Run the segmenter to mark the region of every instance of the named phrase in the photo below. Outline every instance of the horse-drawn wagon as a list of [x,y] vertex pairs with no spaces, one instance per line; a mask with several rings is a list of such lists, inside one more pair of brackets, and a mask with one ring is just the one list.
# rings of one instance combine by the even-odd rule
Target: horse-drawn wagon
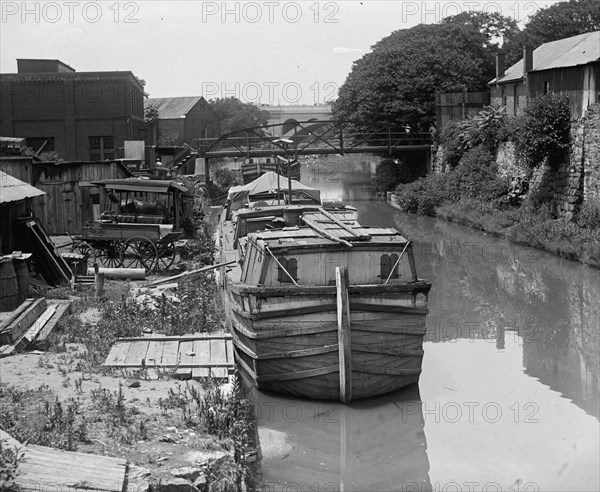
[[175,181],[136,179],[131,178],[97,181],[90,183],[99,187],[101,191],[96,207],[104,206],[104,210],[98,220],[87,223],[83,228],[82,234],[75,238],[72,250],[84,255],[88,264],[97,262],[104,267],[144,268],[149,272],[159,269],[168,269],[174,262],[176,255],[175,241],[183,232],[183,223],[186,217],[192,217],[193,196],[186,187]]

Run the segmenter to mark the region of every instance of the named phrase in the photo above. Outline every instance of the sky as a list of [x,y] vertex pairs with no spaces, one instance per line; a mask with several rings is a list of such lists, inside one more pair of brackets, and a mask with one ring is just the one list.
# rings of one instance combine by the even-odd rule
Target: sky
[[320,104],[334,99],[356,60],[362,57],[379,40],[394,31],[423,23],[435,23],[447,16],[470,10],[497,11],[523,22],[539,9],[558,2],[557,0],[433,1],[376,0],[300,1],[271,0],[259,1],[155,1],[75,0],[32,2],[0,0],[0,73],[17,72],[16,58],[41,58],[58,59],[79,71],[131,71],[145,82],[150,97],[203,96],[207,99],[234,96],[242,100],[259,104]]

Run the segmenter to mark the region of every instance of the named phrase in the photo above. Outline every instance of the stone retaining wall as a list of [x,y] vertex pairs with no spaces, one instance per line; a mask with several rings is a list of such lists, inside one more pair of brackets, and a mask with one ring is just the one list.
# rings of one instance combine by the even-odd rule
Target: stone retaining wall
[[[570,220],[579,210],[583,201],[594,199],[600,199],[600,104],[596,104],[589,107],[585,115],[580,119],[572,122],[571,135],[572,146],[569,153],[557,166],[551,167],[546,160],[536,168],[530,178],[529,194],[543,201],[548,201],[555,210],[558,216]],[[513,142],[505,142],[499,146],[496,159],[499,174],[507,178],[525,177],[528,169],[519,161]],[[433,172],[438,173],[447,172],[442,167],[443,148],[439,147],[433,162]]]

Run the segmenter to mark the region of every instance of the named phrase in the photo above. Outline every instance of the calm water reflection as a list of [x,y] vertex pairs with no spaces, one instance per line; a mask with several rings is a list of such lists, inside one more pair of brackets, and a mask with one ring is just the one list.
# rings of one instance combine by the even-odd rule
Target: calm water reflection
[[355,402],[349,406],[289,399],[270,394],[258,394],[259,426],[265,450],[263,469],[266,490],[600,490],[599,388],[600,276],[598,271],[439,220],[403,214],[381,202],[368,201],[372,167],[368,157],[337,158],[304,166],[303,182],[320,187],[327,198],[340,197],[359,208],[361,223],[396,227],[414,240],[419,274],[433,283],[423,368],[419,386],[373,400]]

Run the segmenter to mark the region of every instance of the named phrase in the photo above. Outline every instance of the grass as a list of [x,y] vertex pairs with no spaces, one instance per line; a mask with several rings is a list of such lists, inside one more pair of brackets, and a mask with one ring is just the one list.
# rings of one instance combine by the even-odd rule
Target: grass
[[[150,304],[139,303],[131,295],[131,285],[125,282],[106,281],[104,299],[96,299],[92,288],[80,290],[72,305],[72,313],[60,322],[48,341],[49,354],[40,356],[34,369],[46,374],[57,374],[59,384],[53,390],[46,386],[33,390],[0,384],[0,427],[22,443],[37,444],[68,450],[74,450],[134,458],[137,464],[155,464],[161,471],[164,467],[165,446],[176,446],[182,454],[188,448],[206,450],[222,450],[231,454],[231,459],[220,461],[218,469],[208,469],[207,476],[210,490],[233,491],[252,487],[253,481],[246,455],[247,447],[257,445],[253,441],[254,422],[250,403],[243,399],[237,383],[232,393],[225,394],[214,380],[208,380],[200,390],[192,385],[170,389],[166,397],[153,404],[149,398],[140,412],[140,400],[127,400],[125,389],[120,385],[112,390],[99,385],[100,380],[114,381],[110,376],[122,377],[122,371],[104,368],[102,364],[117,338],[141,336],[148,330],[167,335],[214,331],[223,327],[224,313],[219,289],[210,275],[202,275],[191,280],[181,280],[175,295],[163,295]],[[188,243],[188,267],[195,268],[211,261],[213,252],[212,229],[206,223],[199,227],[199,236]],[[1,490],[14,490],[14,478],[18,470],[18,457],[3,451],[0,466]],[[160,439],[169,428],[193,429],[195,437],[184,445],[165,444]],[[145,380],[145,385],[153,385],[148,371],[142,369],[126,376]],[[68,289],[62,288],[47,293],[49,297],[62,298],[69,297]],[[95,309],[99,314],[92,322],[84,322],[81,314]],[[174,375],[174,370],[157,371],[158,381],[164,381]],[[74,350],[70,344],[84,345],[85,350]],[[59,400],[58,392],[74,396]]]
[[474,200],[463,199],[456,202],[444,202],[436,208],[436,215],[444,219],[479,229],[508,239],[516,243],[545,250],[562,257],[578,261],[593,267],[600,268],[600,223],[595,227],[583,227],[576,222],[568,222],[554,217],[547,206],[533,207],[526,205],[503,210],[499,210],[492,204]]

